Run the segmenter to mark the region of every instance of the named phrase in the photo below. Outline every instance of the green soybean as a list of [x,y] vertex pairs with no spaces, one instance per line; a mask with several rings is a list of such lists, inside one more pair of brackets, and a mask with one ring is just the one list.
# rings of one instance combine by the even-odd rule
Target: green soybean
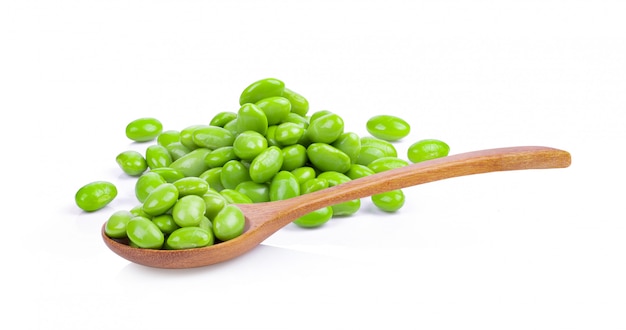
[[94,181],[83,186],[78,189],[75,195],[75,204],[81,209],[88,212],[96,211],[103,208],[116,198],[118,192],[116,187],[113,183],[106,181]]
[[306,132],[308,139],[312,142],[331,144],[339,138],[344,131],[344,121],[340,116],[334,113],[328,113],[314,120],[311,120]]
[[424,139],[414,143],[408,148],[407,153],[408,158],[411,162],[415,163],[427,160],[439,158],[447,156],[449,153],[450,149],[449,145],[444,142],[440,140],[434,139]]
[[177,180],[173,183],[179,191],[179,198],[183,196],[192,195],[196,195],[200,196],[204,195],[207,191],[209,187],[207,181],[199,177],[185,177]]
[[304,166],[308,160],[306,151],[305,147],[299,144],[295,144],[282,148],[283,157],[283,161],[281,169],[284,170],[291,171],[297,168]]
[[163,125],[158,119],[154,118],[147,117],[143,118],[136,119],[127,124],[126,129],[126,136],[130,139],[137,142],[145,142],[154,140],[161,133],[163,129]]
[[255,131],[244,131],[237,136],[234,141],[233,146],[233,150],[235,154],[239,159],[244,160],[252,160],[263,151],[268,148],[268,142],[266,138],[260,133]]
[[353,180],[367,176],[371,175],[376,173],[373,170],[367,166],[358,164],[352,164],[349,170],[345,173],[349,178]]
[[173,142],[168,144],[165,146],[169,153],[171,157],[172,161],[174,161],[178,159],[192,151],[194,149],[191,149],[182,144],[181,142],[177,141],[178,142]]
[[224,189],[224,187],[221,182],[221,174],[223,167],[216,167],[214,168],[208,169],[208,170],[204,172],[199,176],[200,178],[205,180],[209,184],[209,188],[214,190],[218,192],[223,189]]
[[259,107],[251,103],[247,103],[242,105],[238,111],[237,122],[237,132],[240,133],[247,131],[255,131],[263,135],[265,135],[269,126],[267,118],[264,112]]
[[210,219],[214,219],[215,216],[227,203],[226,199],[218,192],[210,188],[202,197],[205,202],[206,209],[205,212],[205,216]]
[[275,146],[269,147],[256,157],[251,163],[249,169],[249,175],[251,180],[258,183],[263,183],[268,182],[281,170],[283,162],[283,152],[279,147]]
[[291,112],[292,112],[301,116],[305,116],[309,110],[309,103],[307,99],[298,93],[288,88],[284,88],[282,95],[290,102],[291,106]]
[[327,180],[323,178],[314,178],[309,180],[308,180],[300,184],[300,191],[302,195],[321,190],[325,189],[329,187],[329,184]]
[[333,209],[330,207],[324,207],[306,214],[297,219],[292,222],[300,227],[307,228],[314,228],[319,227],[328,222],[333,216]]
[[173,207],[172,214],[174,220],[178,226],[182,227],[197,226],[205,215],[206,207],[205,203],[202,197],[195,195],[188,195],[180,198]]
[[146,160],[142,154],[137,151],[133,150],[129,150],[119,153],[116,157],[116,162],[125,174],[132,176],[138,176],[147,170],[148,166]]
[[151,146],[147,147],[145,154],[145,159],[149,169],[164,167],[169,167],[173,160],[171,155],[167,148],[164,146],[156,144]]
[[351,132],[344,132],[330,145],[340,150],[349,156],[352,164],[356,163],[359,157],[361,149],[361,140],[358,134]]
[[151,170],[150,172],[159,174],[166,182],[171,183],[172,183],[186,176],[180,170],[169,167],[162,167],[160,168],[156,168]]
[[230,204],[225,206],[215,217],[213,221],[213,229],[215,237],[222,241],[227,241],[237,237],[243,233],[245,226],[245,218],[243,212],[235,205]]
[[235,153],[233,146],[225,146],[211,151],[205,158],[205,163],[209,168],[220,167],[230,160],[234,160],[239,159]]
[[286,98],[278,96],[265,98],[255,103],[259,109],[261,109],[265,114],[267,119],[268,125],[275,125],[281,122],[287,114],[291,112],[291,105],[290,101]]
[[302,125],[291,122],[284,122],[275,127],[274,138],[278,145],[286,146],[293,145],[297,143],[301,140],[305,133],[305,129]]
[[309,166],[302,166],[304,167],[297,168],[291,171],[292,175],[293,174],[297,181],[300,185],[309,180],[315,178],[317,174],[314,168]]
[[269,183],[259,183],[252,181],[247,181],[241,183],[236,186],[235,190],[245,195],[250,198],[250,200],[254,203],[266,202],[270,201],[269,194]]
[[169,249],[178,250],[196,248],[213,245],[214,241],[214,237],[211,231],[198,227],[184,227],[176,230],[169,235],[167,241],[167,245]]
[[395,157],[381,157],[371,162],[368,166],[373,172],[377,173],[385,171],[396,168],[407,166],[409,164],[406,160]]
[[200,124],[188,126],[184,128],[180,131],[180,143],[182,144],[190,150],[194,150],[200,146],[196,141],[194,137],[195,133],[197,129],[209,127],[211,125]]
[[127,224],[134,215],[130,212],[126,210],[121,210],[115,212],[110,216],[106,222],[104,229],[107,236],[113,238],[123,238],[127,237],[126,230]]
[[213,126],[223,127],[231,121],[237,118],[237,113],[229,111],[222,111],[224,112],[220,112],[213,116],[213,117],[210,121],[210,125]]
[[410,132],[410,125],[404,120],[396,116],[388,115],[379,115],[370,118],[366,124],[367,131],[375,137],[388,141],[397,141],[407,136]]
[[239,104],[242,105],[248,103],[255,103],[263,99],[270,97],[278,96],[282,96],[285,88],[285,84],[280,80],[273,78],[267,78],[256,81],[245,88],[242,92],[239,99]]
[[164,235],[158,227],[150,219],[143,217],[133,217],[127,224],[127,235],[130,241],[139,248],[154,249],[159,249],[163,246],[164,240]]
[[300,186],[295,176],[291,172],[287,171],[279,171],[273,178],[270,184],[270,192],[269,190],[270,201],[274,201],[287,199],[299,196],[300,194]]
[[179,195],[178,190],[174,184],[170,183],[165,183],[160,185],[150,192],[143,203],[142,210],[147,214],[151,216],[155,216],[163,214],[174,206],[178,200]]
[[350,157],[342,151],[325,143],[313,143],[307,147],[307,156],[309,160],[315,167],[321,171],[334,171],[342,173],[348,171],[351,165]]
[[239,183],[252,180],[248,169],[241,161],[237,160],[231,160],[225,164],[222,168],[220,175],[220,181],[223,187],[227,189],[234,189]]
[[180,227],[174,220],[172,215],[170,214],[161,214],[163,215],[159,215],[152,218],[152,222],[165,234],[170,234],[174,231]]
[[381,210],[387,212],[395,212],[399,210],[403,206],[405,202],[405,196],[402,190],[399,189],[377,194],[371,196],[371,200],[376,207]]
[[227,204],[246,204],[253,203],[252,199],[246,195],[241,192],[234,189],[224,189],[219,192],[222,195],[226,201]]
[[202,147],[195,149],[175,161],[172,162],[169,167],[179,171],[186,177],[194,176],[198,176],[208,169],[208,165],[206,165],[205,160],[206,156],[212,151],[207,148]]
[[180,142],[180,132],[176,130],[166,130],[168,131],[164,131],[158,135],[157,140],[157,144],[166,147],[170,144],[176,142]]
[[139,202],[144,202],[148,195],[152,191],[157,187],[167,182],[160,174],[153,172],[146,172],[139,177],[135,183],[135,195]]
[[197,146],[206,148],[212,150],[217,149],[221,147],[228,146],[232,146],[235,139],[235,135],[232,132],[225,128],[217,126],[206,126],[197,128],[193,131],[191,136],[193,141]]

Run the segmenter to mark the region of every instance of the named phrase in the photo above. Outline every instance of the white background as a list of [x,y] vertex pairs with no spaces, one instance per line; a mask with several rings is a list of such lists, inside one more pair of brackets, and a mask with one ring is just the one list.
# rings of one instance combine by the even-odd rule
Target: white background
[[[626,329],[626,231],[624,201],[626,74],[626,3],[622,1],[222,1],[25,1],[3,1],[0,9],[0,93],[2,157],[2,280],[3,323],[25,329],[434,329]],[[144,115],[159,118],[169,130],[208,122],[217,111],[237,111],[239,94],[248,84],[266,77],[276,77],[309,99],[312,111],[327,109],[343,116],[347,130],[366,135],[365,122],[372,114],[398,114],[413,125],[409,136],[396,145],[402,158],[411,143],[428,137],[447,141],[453,154],[480,149],[521,145],[544,145],[571,151],[573,164],[567,169],[495,173],[447,180],[405,189],[407,204],[397,214],[381,214],[365,198],[356,216],[333,220],[315,231],[288,226],[242,257],[214,266],[188,270],[160,270],[132,264],[112,253],[101,241],[99,228],[113,211],[134,206],[133,179],[122,174],[114,159],[124,149],[145,150],[148,144],[131,143],[124,135],[125,124]],[[94,213],[81,212],[73,202],[78,187],[95,180],[110,180],[118,186],[119,195],[107,208]]]

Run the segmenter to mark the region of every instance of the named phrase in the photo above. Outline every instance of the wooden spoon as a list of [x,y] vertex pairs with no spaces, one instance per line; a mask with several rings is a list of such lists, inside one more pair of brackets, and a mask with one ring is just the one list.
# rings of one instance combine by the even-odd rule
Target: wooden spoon
[[274,233],[294,220],[305,214],[323,207],[384,192],[449,178],[489,172],[532,169],[564,168],[570,166],[571,158],[569,152],[547,147],[524,146],[483,150],[459,154],[422,162],[372,175],[319,191],[280,201],[251,204],[238,204],[245,214],[246,224],[243,235],[231,240],[217,243],[212,246],[182,250],[159,250],[135,248],[106,236],[103,224],[102,237],[105,243],[112,251],[131,262],[157,268],[191,268],[205,266],[229,260],[241,255],[257,246]]

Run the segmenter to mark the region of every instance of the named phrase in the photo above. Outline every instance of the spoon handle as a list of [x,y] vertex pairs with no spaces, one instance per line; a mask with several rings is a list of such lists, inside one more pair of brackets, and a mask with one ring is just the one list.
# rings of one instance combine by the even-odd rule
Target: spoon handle
[[564,168],[571,164],[571,157],[568,152],[553,148],[537,146],[523,146],[503,148],[489,149],[458,154],[422,162],[378,173],[351,181],[329,188],[311,193],[292,199],[281,201],[287,204],[285,217],[294,218],[326,206],[389,191],[454,177],[500,171],[535,169]]

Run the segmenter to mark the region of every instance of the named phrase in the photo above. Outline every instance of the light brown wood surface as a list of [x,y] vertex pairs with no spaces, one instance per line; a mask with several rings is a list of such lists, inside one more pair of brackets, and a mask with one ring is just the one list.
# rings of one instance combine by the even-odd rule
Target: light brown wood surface
[[183,250],[155,250],[134,248],[106,236],[102,226],[102,237],[105,243],[113,252],[134,263],[157,268],[193,268],[211,265],[238,257],[257,246],[274,233],[306,213],[331,205],[384,192],[450,178],[490,172],[535,169],[565,168],[571,164],[571,155],[566,151],[542,146],[522,146],[516,147],[490,149],[458,154],[418,163],[368,176],[326,189],[286,200],[272,202],[251,204],[238,204],[246,216],[246,227],[242,235],[234,239],[207,247]]

